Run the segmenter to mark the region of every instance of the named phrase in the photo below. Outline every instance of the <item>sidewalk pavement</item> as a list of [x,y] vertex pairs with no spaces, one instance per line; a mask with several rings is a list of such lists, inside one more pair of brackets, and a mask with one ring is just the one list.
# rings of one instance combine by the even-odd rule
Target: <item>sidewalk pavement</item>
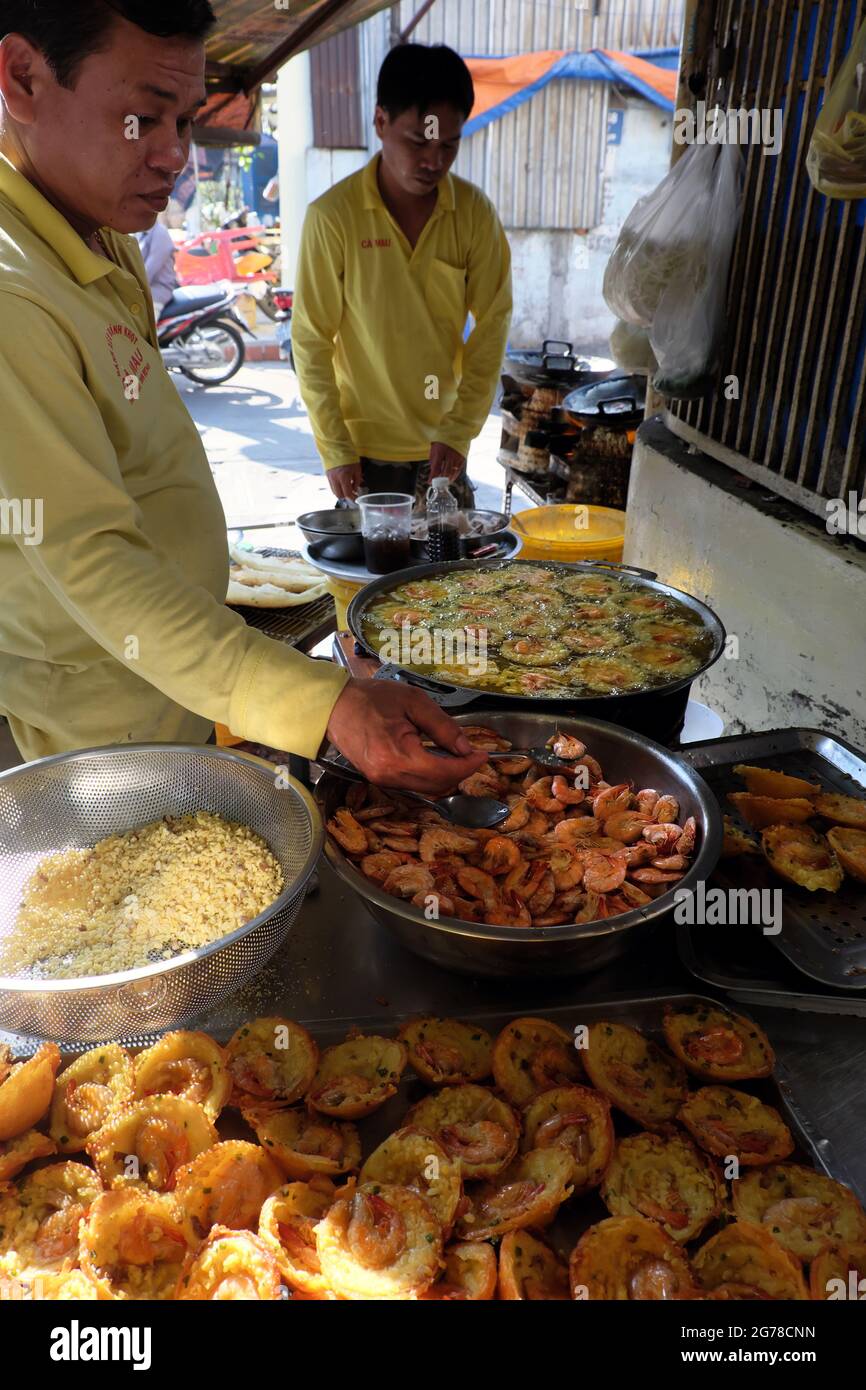
[[[333,507],[334,501],[315,448],[310,423],[299,394],[297,379],[286,362],[248,363],[226,386],[202,389],[176,373],[173,378],[202,436],[230,529],[248,529],[262,524],[276,528],[268,537],[272,544],[294,548],[299,538],[294,519],[306,511]],[[491,413],[469,452],[469,472],[479,508],[501,510],[504,473],[496,458],[502,432],[498,413]],[[516,491],[512,494],[515,512],[530,504]]]

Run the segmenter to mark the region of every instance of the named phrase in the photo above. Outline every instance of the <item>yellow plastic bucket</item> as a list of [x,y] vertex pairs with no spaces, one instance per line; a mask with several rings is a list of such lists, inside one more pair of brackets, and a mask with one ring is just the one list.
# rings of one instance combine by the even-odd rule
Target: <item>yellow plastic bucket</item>
[[523,541],[520,560],[542,560],[569,563],[598,560],[620,561],[623,554],[626,515],[624,511],[605,507],[561,504],[529,509],[514,515],[509,526]]
[[347,609],[353,598],[365,585],[367,581],[361,582],[351,581],[328,574],[323,574],[323,581],[334,599],[336,611],[337,630],[341,631],[347,629]]

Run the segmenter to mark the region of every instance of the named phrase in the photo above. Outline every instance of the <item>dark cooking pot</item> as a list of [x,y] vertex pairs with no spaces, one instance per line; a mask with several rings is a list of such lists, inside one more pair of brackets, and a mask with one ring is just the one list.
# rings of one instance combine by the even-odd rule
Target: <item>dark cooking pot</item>
[[[548,566],[542,561],[531,561],[532,567],[549,567],[585,573],[621,574],[640,587],[671,597],[697,613],[713,638],[710,653],[696,672],[651,689],[628,694],[585,697],[522,697],[448,683],[414,673],[409,666],[382,664],[376,678],[403,679],[426,690],[446,709],[460,708],[473,704],[497,709],[554,710],[563,716],[599,718],[651,737],[668,746],[675,741],[683,725],[691,687],[696,679],[719,659],[724,648],[726,631],[716,614],[696,598],[659,581],[649,572],[602,561]],[[364,638],[363,625],[365,611],[385,593],[403,583],[434,577],[454,569],[495,569],[504,563],[520,564],[525,562],[474,560],[422,565],[381,577],[368,584],[353,597],[347,612],[347,625],[360,648],[378,660],[378,653]]]

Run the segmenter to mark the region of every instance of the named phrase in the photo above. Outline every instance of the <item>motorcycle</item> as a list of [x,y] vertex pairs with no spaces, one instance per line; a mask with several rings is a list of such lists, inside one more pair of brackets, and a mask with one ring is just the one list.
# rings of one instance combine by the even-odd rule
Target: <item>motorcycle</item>
[[181,372],[190,379],[206,387],[224,384],[239,371],[245,360],[245,345],[242,333],[257,337],[233,306],[238,294],[229,282],[208,286],[178,287],[162,312],[157,325],[158,341],[166,368]]
[[294,372],[295,366],[292,352],[291,339],[291,326],[293,307],[293,291],[285,288],[281,287],[272,291],[272,296],[275,312],[273,316],[276,322],[276,328],[275,332],[281,358],[288,361]]

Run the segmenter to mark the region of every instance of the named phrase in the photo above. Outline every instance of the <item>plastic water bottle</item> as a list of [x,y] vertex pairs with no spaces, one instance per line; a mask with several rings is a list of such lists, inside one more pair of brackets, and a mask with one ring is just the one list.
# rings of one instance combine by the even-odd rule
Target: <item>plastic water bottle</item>
[[460,533],[459,528],[460,508],[456,497],[449,487],[448,479],[442,475],[434,478],[427,492],[426,501],[428,530],[427,549],[429,559],[433,563],[460,559]]

